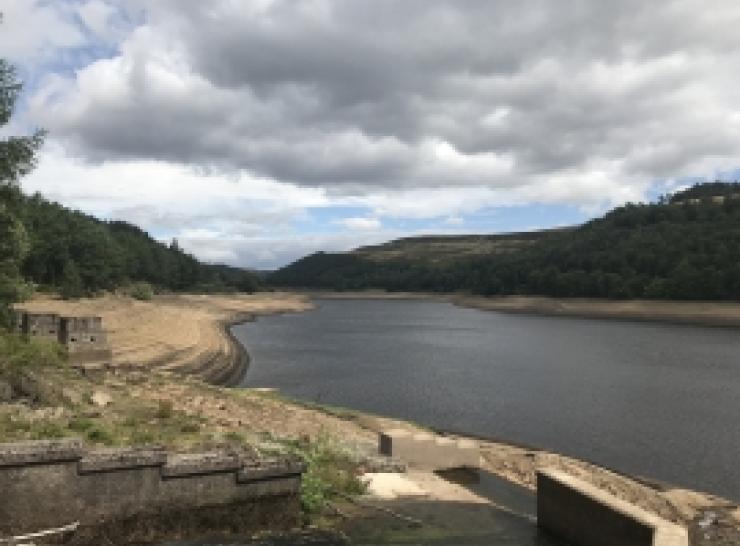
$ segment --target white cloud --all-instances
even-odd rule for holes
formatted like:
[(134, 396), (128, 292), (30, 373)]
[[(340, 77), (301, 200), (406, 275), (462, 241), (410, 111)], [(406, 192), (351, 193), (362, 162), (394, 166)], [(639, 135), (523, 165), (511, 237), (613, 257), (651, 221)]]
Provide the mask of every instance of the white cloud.
[(84, 35), (72, 19), (72, 10), (70, 5), (66, 3), (55, 4), (36, 0), (0, 0), (0, 13), (2, 13), (2, 22), (0, 26), (0, 56), (15, 62), (32, 63), (56, 54), (57, 50), (82, 46), (85, 42)]
[(378, 218), (360, 217), (350, 217), (338, 221), (338, 223), (350, 230), (366, 231), (369, 230), (379, 230), (382, 226), (381, 222)]

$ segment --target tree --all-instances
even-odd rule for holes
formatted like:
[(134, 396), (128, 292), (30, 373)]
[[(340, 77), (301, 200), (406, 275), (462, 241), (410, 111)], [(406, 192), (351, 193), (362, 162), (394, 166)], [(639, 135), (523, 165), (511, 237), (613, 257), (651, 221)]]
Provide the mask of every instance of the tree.
[[(19, 299), (27, 289), (20, 274), (22, 263), (29, 249), (28, 238), (24, 228), (17, 216), (17, 210), (21, 197), (18, 187), (18, 179), (34, 167), (36, 152), (42, 141), (44, 135), (40, 130), (30, 136), (23, 137), (13, 136), (0, 140), (0, 324), (7, 326), (9, 317), (9, 304)], [(21, 86), (16, 77), (13, 67), (5, 59), (0, 59), (0, 127), (6, 125), (10, 120)]]

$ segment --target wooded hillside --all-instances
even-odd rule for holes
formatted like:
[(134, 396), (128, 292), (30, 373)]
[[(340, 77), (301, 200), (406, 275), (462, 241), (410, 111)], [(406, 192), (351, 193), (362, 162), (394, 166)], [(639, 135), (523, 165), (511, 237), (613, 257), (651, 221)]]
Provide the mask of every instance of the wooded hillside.
[(6, 207), (13, 211), (25, 229), (30, 248), (21, 265), (21, 272), (26, 279), (41, 286), (61, 290), (65, 295), (76, 296), (114, 288), (138, 281), (144, 281), (162, 289), (177, 291), (214, 292), (231, 290), (251, 292), (258, 288), (259, 282), (251, 272), (228, 266), (204, 264), (182, 250), (175, 240), (168, 245), (155, 240), (143, 230), (129, 223), (118, 221), (106, 222), (47, 200), (38, 194), (27, 198), (17, 191), (11, 200), (6, 199)]
[[(267, 280), (274, 285), (334, 289), (384, 288), (389, 290), (464, 291), (492, 295), (541, 295), (565, 297), (645, 298), (676, 299), (740, 300), (740, 200), (737, 195), (740, 186), (735, 183), (713, 183), (695, 186), (672, 197), (662, 198), (659, 203), (625, 205), (574, 229), (499, 236), (498, 244), (476, 253), (447, 253), (444, 259), (434, 260), (434, 247), (442, 237), (414, 238), (415, 252), (404, 252), (410, 247), (402, 240), (345, 253), (318, 253), (304, 258), (274, 273)], [(491, 240), (491, 236), (466, 236), (464, 240)], [(426, 245), (427, 252), (419, 252), (419, 245)]]

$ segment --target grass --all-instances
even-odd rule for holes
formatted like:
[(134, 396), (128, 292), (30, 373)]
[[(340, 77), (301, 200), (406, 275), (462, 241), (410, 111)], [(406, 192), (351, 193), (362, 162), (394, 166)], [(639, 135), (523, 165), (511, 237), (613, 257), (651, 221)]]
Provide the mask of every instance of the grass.
[(106, 446), (124, 446), (154, 444), (176, 447), (187, 447), (211, 442), (213, 438), (204, 431), (203, 422), (201, 418), (176, 411), (170, 405), (154, 404), (143, 405), (139, 403), (110, 408), (105, 415), (90, 417), (85, 406), (70, 408), (61, 416), (38, 416), (30, 411), (22, 411), (0, 408), (0, 442), (59, 438), (72, 436), (84, 438), (88, 444)]
[(17, 334), (0, 331), (0, 376), (14, 377), (23, 371), (31, 371), (46, 367), (62, 367), (67, 359), (66, 350), (58, 343), (42, 339), (33, 339), (27, 340)]

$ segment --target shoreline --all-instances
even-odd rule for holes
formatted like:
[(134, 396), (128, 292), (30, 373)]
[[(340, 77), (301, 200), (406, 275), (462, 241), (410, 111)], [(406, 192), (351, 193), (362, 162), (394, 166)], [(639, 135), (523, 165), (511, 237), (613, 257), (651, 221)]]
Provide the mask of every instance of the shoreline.
[(261, 315), (266, 315), (305, 311), (314, 307), (305, 296), (281, 292), (247, 295), (173, 295), (155, 296), (152, 300), (144, 301), (109, 294), (101, 297), (68, 301), (42, 295), (20, 304), (16, 308), (32, 312), (53, 313), (76, 316), (100, 316), (113, 353), (109, 360), (85, 365), (90, 370), (101, 367), (115, 369), (133, 366), (153, 370), (161, 370), (199, 378), (211, 384), (222, 386), (238, 386), (245, 376), (251, 359), (248, 350), (231, 334), (231, 328), (235, 325), (250, 321)]
[(349, 300), (353, 299), (390, 300), (420, 300), (444, 302), (463, 307), (485, 311), (539, 316), (613, 320), (699, 326), (739, 328), (740, 324), (740, 302), (660, 300), (613, 300), (590, 298), (557, 298), (538, 296), (479, 296), (456, 293), (450, 294), (415, 292), (388, 292), (376, 290), (339, 292), (327, 291), (301, 291), (296, 292), (312, 299), (328, 299)]

